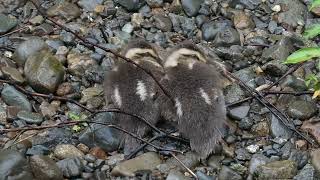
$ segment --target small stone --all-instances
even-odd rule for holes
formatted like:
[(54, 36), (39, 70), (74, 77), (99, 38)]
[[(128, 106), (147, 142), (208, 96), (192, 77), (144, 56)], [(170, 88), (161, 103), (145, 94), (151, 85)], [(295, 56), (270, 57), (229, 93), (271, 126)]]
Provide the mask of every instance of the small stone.
[(285, 126), (283, 124), (276, 116), (272, 115), (271, 119), (270, 130), (273, 137), (278, 138), (286, 139), (290, 139), (292, 135), (292, 131)]
[(3, 100), (7, 105), (12, 106), (18, 107), (19, 109), (27, 111), (32, 111), (32, 107), (26, 96), (20, 92), (16, 90), (13, 86), (7, 85), (5, 85), (1, 93), (1, 96)]
[(254, 154), (251, 159), (249, 165), (249, 173), (252, 175), (256, 170), (259, 166), (264, 165), (270, 162), (270, 161), (267, 157), (262, 154)]
[(0, 34), (3, 34), (7, 32), (13, 28), (18, 24), (18, 20), (13, 16), (9, 15), (10, 16), (3, 15), (5, 14), (0, 14)]
[(54, 16), (60, 16), (68, 20), (68, 21), (73, 19), (79, 17), (81, 13), (80, 9), (76, 4), (68, 2), (69, 1), (59, 1), (53, 6), (48, 9), (46, 13), (51, 17)]
[(320, 142), (320, 123), (319, 121), (317, 122), (312, 121), (314, 120), (310, 120), (308, 121), (304, 121), (302, 126), (301, 127), (302, 130), (307, 132), (311, 134), (319, 144)]
[(59, 159), (63, 159), (77, 157), (82, 157), (84, 156), (83, 152), (82, 152), (79, 150), (74, 146), (70, 144), (60, 144), (55, 147), (54, 152), (55, 157), (57, 157)]
[[(121, 140), (121, 134), (119, 131), (109, 127), (102, 125), (97, 124), (93, 124), (85, 130), (83, 132), (79, 137), (79, 141), (87, 146), (91, 148), (98, 146), (102, 148), (103, 150), (107, 152), (111, 152), (117, 150), (120, 142)], [(111, 113), (100, 113), (92, 120), (96, 122), (107, 123), (113, 123), (114, 121)]]
[(155, 8), (162, 7), (164, 2), (163, 1), (165, 0), (146, 0), (147, 3), (151, 8)]
[(239, 174), (232, 170), (228, 167), (227, 166), (223, 166), (220, 172), (219, 171), (218, 179), (221, 180), (242, 180), (242, 178)]
[(120, 176), (118, 175), (126, 176), (130, 176), (132, 177), (136, 175), (133, 173), (139, 170), (152, 170), (156, 168), (160, 163), (161, 165), (161, 161), (158, 155), (159, 154), (157, 154), (153, 152), (148, 152), (137, 157), (120, 163), (112, 170), (111, 174), (115, 176)]
[(37, 155), (48, 155), (50, 154), (50, 150), (46, 147), (42, 145), (35, 145), (33, 146), (27, 150), (26, 155), (30, 156)]
[(34, 155), (29, 158), (29, 162), (34, 175), (37, 179), (42, 180), (48, 179), (53, 180), (59, 180), (63, 179), (63, 177), (62, 173), (59, 168), (53, 160), (46, 156), (38, 155)]
[(286, 11), (283, 10), (283, 11), (278, 14), (278, 22), (284, 24), (284, 26), (288, 26), (294, 28), (295, 28), (299, 25), (304, 23), (307, 18), (308, 14), (308, 9), (304, 3), (298, 0), (290, 0), (292, 1), (284, 0), (276, 0), (275, 4), (280, 5), (282, 6), (280, 7), (286, 7)]
[(281, 6), (279, 5), (274, 5), (271, 9), (275, 12), (280, 12), (281, 10)]
[(253, 144), (246, 147), (246, 149), (247, 151), (253, 154), (257, 152), (259, 149), (259, 145), (255, 144)]
[(232, 118), (236, 120), (240, 120), (246, 117), (250, 109), (250, 106), (237, 106), (239, 107), (231, 108), (229, 111), (228, 115)]
[(76, 147), (85, 154), (89, 152), (89, 146), (88, 148), (85, 144), (79, 143)]
[(189, 16), (191, 16), (189, 17), (195, 16), (197, 15), (202, 3), (205, 1), (203, 0), (181, 0), (181, 3), (185, 13)]
[(42, 115), (49, 118), (54, 116), (56, 113), (59, 107), (60, 106), (53, 105), (55, 104), (50, 104), (46, 101), (43, 101), (39, 107)]
[(39, 15), (36, 16), (29, 20), (30, 23), (34, 25), (38, 25), (42, 24), (44, 20), (43, 16)]
[(5, 66), (7, 67), (2, 67), (1, 70), (5, 76), (17, 83), (21, 84), (25, 82), (25, 80), (22, 75), (16, 68), (9, 67)]
[(285, 160), (281, 161), (276, 161), (265, 164), (260, 166), (256, 169), (255, 174), (258, 179), (290, 179), (294, 177), (297, 173), (297, 166), (295, 162), (293, 161), (288, 160)]
[(304, 166), (302, 170), (300, 170), (300, 172), (292, 179), (297, 180), (312, 180), (319, 179), (319, 177), (317, 177), (317, 173), (315, 169), (311, 164), (308, 164)]
[[(84, 9), (86, 11), (93, 11), (95, 10), (97, 6), (101, 5), (103, 2), (103, 0), (79, 0), (78, 3), (78, 5)], [(103, 10), (102, 11), (103, 13)]]
[(237, 30), (234, 29), (230, 27), (225, 29), (224, 30), (219, 32), (216, 36), (213, 42), (214, 45), (218, 46), (229, 47), (233, 45), (240, 45), (240, 36)]
[(298, 169), (302, 169), (308, 162), (309, 159), (309, 155), (307, 151), (299, 151), (301, 150), (292, 149), (288, 160), (291, 160), (296, 162), (297, 166)]
[(225, 99), (226, 103), (232, 103), (240, 100), (244, 98), (245, 98), (245, 93), (240, 86), (236, 84), (233, 84), (228, 86), (224, 89)]
[(261, 122), (260, 122), (252, 126), (252, 130), (251, 131), (255, 134), (259, 136), (260, 136), (264, 137), (269, 135), (269, 126), (267, 122), (265, 121)]
[(11, 121), (17, 118), (17, 114), (20, 110), (21, 112), (21, 108), (20, 108), (16, 106), (7, 106), (6, 112), (7, 116), (7, 118), (10, 122)]
[(179, 171), (175, 170), (171, 170), (168, 175), (166, 179), (167, 180), (192, 180), (188, 177), (187, 177)]
[(63, 83), (59, 85), (56, 92), (58, 96), (65, 96), (74, 92), (74, 90), (71, 84), (72, 83), (67, 82), (63, 82)]
[(90, 154), (97, 158), (98, 159), (106, 159), (107, 157), (107, 155), (103, 149), (99, 147), (95, 147), (91, 149), (90, 148), (89, 154)]
[(146, 3), (145, 0), (133, 0), (135, 1), (129, 0), (115, 0), (113, 1), (119, 4), (127, 10), (130, 11), (136, 11), (138, 10)]
[(24, 71), (27, 80), (30, 84), (31, 87), (36, 91), (42, 93), (51, 93), (55, 92), (56, 89), (63, 80), (64, 79), (65, 71), (63, 66), (56, 57), (54, 57), (51, 53), (47, 52), (41, 52), (33, 55), (28, 58), (25, 64)]
[(295, 119), (299, 119), (303, 120), (308, 119), (315, 115), (318, 111), (318, 109), (315, 103), (310, 101), (302, 100), (298, 100), (290, 103), (288, 107), (288, 115)]
[(234, 15), (233, 21), (236, 28), (239, 29), (244, 30), (242, 29), (246, 29), (250, 28), (248, 29), (254, 28), (255, 25), (252, 19), (249, 15), (242, 11), (239, 12)]
[(156, 27), (164, 32), (166, 32), (171, 31), (172, 27), (172, 23), (169, 17), (168, 17), (161, 15), (156, 15), (153, 17), (155, 22)]
[(139, 28), (144, 21), (144, 17), (143, 17), (142, 13), (133, 13), (131, 17), (131, 22), (133, 26), (133, 27), (138, 28)]
[(76, 177), (80, 175), (84, 168), (84, 166), (79, 157), (74, 157), (76, 158), (69, 158), (61, 160), (56, 163), (61, 171), (62, 171), (63, 175), (68, 178), (75, 177)]
[(297, 149), (302, 150), (307, 150), (308, 144), (306, 140), (297, 140), (295, 143)]
[(110, 156), (108, 159), (108, 165), (110, 166), (114, 166), (118, 164), (119, 163), (124, 160), (124, 154), (117, 154)]
[(125, 24), (122, 28), (122, 31), (127, 32), (125, 33), (131, 34), (133, 32), (133, 28), (134, 28), (132, 24), (130, 23)]
[(202, 38), (207, 41), (209, 41), (214, 40), (214, 39), (219, 32), (222, 31), (228, 27), (231, 27), (231, 22), (229, 21), (220, 21), (214, 22), (216, 21), (211, 21), (203, 24), (201, 28), (202, 32)]
[(36, 124), (40, 125), (43, 121), (44, 120), (41, 114), (37, 113), (30, 112), (26, 111), (19, 111), (17, 115), (18, 118), (25, 121), (26, 122), (30, 124)]
[(236, 154), (236, 158), (239, 160), (250, 160), (251, 158), (251, 154), (249, 154), (247, 150), (243, 148), (239, 148), (241, 149), (237, 149), (235, 152)]

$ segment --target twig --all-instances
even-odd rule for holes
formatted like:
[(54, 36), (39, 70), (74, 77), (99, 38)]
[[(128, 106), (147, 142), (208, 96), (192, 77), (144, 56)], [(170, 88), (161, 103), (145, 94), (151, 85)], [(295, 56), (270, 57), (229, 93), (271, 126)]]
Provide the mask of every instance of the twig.
[[(290, 68), (287, 72), (276, 81), (270, 85), (266, 88), (265, 89), (264, 91), (266, 91), (270, 89), (274, 86), (275, 86), (279, 83), (286, 77), (295, 71), (304, 64), (302, 63), (298, 63), (300, 64), (296, 64)], [(226, 106), (229, 107), (237, 105), (242, 103), (248, 101), (252, 100), (254, 97), (252, 96), (229, 104)]]
[(189, 168), (175, 155), (173, 155), (175, 154), (171, 152), (170, 155), (172, 155), (172, 157), (173, 157), (187, 170), (194, 178), (198, 180), (199, 179), (195, 173)]
[[(239, 82), (240, 87), (241, 86), (247, 91), (256, 99), (267, 108), (268, 108), (269, 111), (282, 122), (282, 124), (286, 126), (286, 127), (294, 132), (309, 142), (310, 144), (315, 145), (315, 144), (314, 140), (298, 131), (292, 123), (291, 124), (287, 116), (276, 107), (272, 104), (262, 95), (259, 92), (245, 84), (244, 82), (234, 75), (230, 73), (227, 72), (229, 76), (230, 76)], [(275, 109), (276, 111), (276, 112), (274, 111)]]
[(262, 91), (263, 94), (288, 94), (292, 95), (297, 96), (308, 94), (314, 94), (314, 92), (312, 91), (304, 91), (300, 92), (284, 91)]
[(15, 33), (26, 29), (30, 29), (30, 25), (26, 25), (22, 27), (21, 27), (18, 29), (14, 30), (2, 35), (0, 35), (0, 38), (7, 36), (8, 36)]
[(161, 84), (153, 74), (152, 72), (147, 69), (143, 68), (143, 67), (132, 60), (122, 55), (111, 49), (108, 49), (98, 44), (92, 43), (94, 42), (89, 41), (83, 37), (76, 33), (70, 29), (59, 23), (51, 18), (47, 16), (45, 12), (43, 12), (34, 0), (30, 0), (36, 8), (40, 14), (54, 24), (58, 26), (64, 30), (74, 35), (75, 37), (83, 42), (85, 46), (90, 45), (101, 49), (105, 51), (105, 52), (109, 52), (116, 56), (117, 57), (125, 61), (134, 65), (143, 71), (153, 79), (164, 94), (173, 102), (174, 102), (173, 98), (171, 96)]
[(93, 124), (97, 124), (104, 125), (108, 127), (116, 129), (125, 133), (153, 147), (158, 150), (163, 151), (168, 151), (172, 152), (181, 153), (182, 154), (183, 152), (176, 150), (169, 149), (158, 146), (151, 143), (132, 133), (118, 126), (117, 125), (104, 123), (91, 121), (85, 120), (81, 121), (75, 121), (61, 122), (56, 124), (50, 125), (41, 126), (29, 127), (18, 128), (4, 129), (0, 129), (0, 133), (15, 132), (20, 131), (39, 130), (47, 129), (52, 128), (57, 128), (67, 126), (71, 126), (83, 123)]

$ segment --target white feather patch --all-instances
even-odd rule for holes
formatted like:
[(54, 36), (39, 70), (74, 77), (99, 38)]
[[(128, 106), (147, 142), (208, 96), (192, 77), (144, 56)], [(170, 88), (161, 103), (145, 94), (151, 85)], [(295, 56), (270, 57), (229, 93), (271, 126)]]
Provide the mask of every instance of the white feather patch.
[(144, 101), (147, 97), (148, 96), (146, 87), (144, 83), (141, 81), (139, 79), (137, 85), (136, 90), (136, 94), (140, 96), (141, 101)]
[(179, 118), (181, 118), (183, 114), (182, 107), (182, 105), (178, 98), (175, 98), (175, 106), (177, 109), (177, 114)]
[(202, 54), (196, 51), (184, 48), (182, 48), (178, 50), (173, 52), (170, 56), (169, 55), (165, 63), (164, 67), (173, 67), (177, 66), (179, 57), (182, 55), (194, 55), (198, 57), (199, 61), (206, 62), (207, 62), (205, 58), (202, 55)]
[(114, 90), (114, 94), (115, 102), (118, 106), (119, 107), (123, 106), (122, 105), (122, 100), (120, 95), (119, 88), (116, 86)]
[(188, 66), (191, 71), (193, 68), (194, 63), (195, 65), (195, 61), (193, 61), (189, 63)]
[(201, 88), (200, 89), (200, 94), (203, 99), (204, 97), (205, 102), (210, 105), (212, 104), (211, 100), (208, 94)]

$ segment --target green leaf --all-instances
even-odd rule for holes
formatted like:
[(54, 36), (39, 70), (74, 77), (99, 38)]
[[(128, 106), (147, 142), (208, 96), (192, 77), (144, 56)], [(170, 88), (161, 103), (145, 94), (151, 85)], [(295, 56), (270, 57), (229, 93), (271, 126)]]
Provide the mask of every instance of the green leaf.
[(317, 24), (313, 25), (309, 28), (304, 31), (303, 36), (308, 39), (311, 39), (319, 35), (320, 33), (320, 24)]
[(80, 120), (80, 116), (72, 112), (68, 112), (68, 116), (71, 120), (75, 121), (79, 121)]
[(310, 8), (309, 7), (310, 12), (312, 9), (320, 6), (320, 0), (313, 0), (313, 1)]
[(81, 128), (79, 125), (74, 125), (72, 128), (73, 131), (78, 132), (82, 129)]
[(296, 51), (289, 56), (284, 63), (285, 64), (295, 64), (309, 60), (315, 57), (320, 57), (320, 48), (318, 47), (309, 47), (307, 48), (303, 48), (299, 50)]

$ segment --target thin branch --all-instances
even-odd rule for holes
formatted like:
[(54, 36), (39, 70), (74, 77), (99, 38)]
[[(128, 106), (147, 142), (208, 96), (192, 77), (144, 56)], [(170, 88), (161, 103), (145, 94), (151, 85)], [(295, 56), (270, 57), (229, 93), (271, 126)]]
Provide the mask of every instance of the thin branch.
[(2, 35), (0, 35), (0, 38), (8, 36), (17, 32), (24, 31), (22, 30), (30, 29), (31, 26), (28, 24), (26, 25), (21, 27), (15, 30), (14, 30)]
[(234, 75), (228, 72), (227, 72), (228, 74), (227, 75), (233, 78), (238, 81), (240, 86), (241, 86), (247, 91), (256, 99), (263, 105), (276, 117), (280, 120), (282, 124), (286, 126), (286, 127), (294, 132), (303, 138), (310, 143), (310, 144), (315, 145), (315, 141), (309, 137), (303, 134), (295, 128), (295, 126), (291, 123), (290, 122), (288, 118), (285, 114), (272, 104), (259, 92), (245, 84), (244, 82)]
[(314, 94), (314, 92), (312, 91), (304, 91), (300, 92), (284, 91), (262, 91), (263, 94), (287, 94), (295, 96), (299, 96), (308, 94), (311, 95), (309, 94)]
[(158, 150), (163, 151), (167, 151), (179, 153), (183, 153), (182, 151), (174, 150), (161, 147), (153, 144), (130, 132), (116, 125), (112, 124), (97, 122), (85, 120), (81, 121), (75, 121), (61, 122), (56, 124), (50, 125), (41, 126), (29, 127), (18, 128), (4, 129), (0, 129), (0, 133), (14, 132), (21, 131), (40, 130), (52, 128), (58, 128), (66, 126), (71, 126), (80, 124), (84, 123), (93, 124), (97, 124), (104, 125), (108, 127), (116, 129), (125, 133), (153, 147)]
[(199, 179), (195, 173), (189, 168), (175, 155), (173, 154), (175, 153), (171, 153), (169, 154), (173, 156), (171, 157), (174, 157), (187, 171), (197, 180)]

